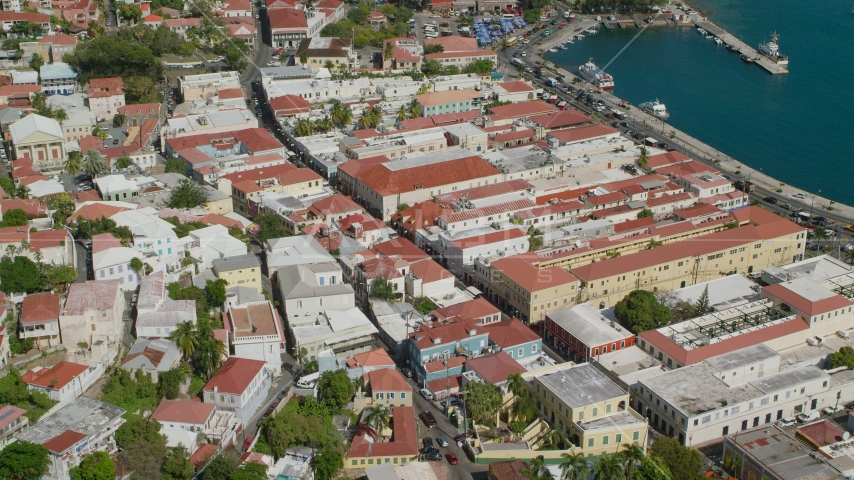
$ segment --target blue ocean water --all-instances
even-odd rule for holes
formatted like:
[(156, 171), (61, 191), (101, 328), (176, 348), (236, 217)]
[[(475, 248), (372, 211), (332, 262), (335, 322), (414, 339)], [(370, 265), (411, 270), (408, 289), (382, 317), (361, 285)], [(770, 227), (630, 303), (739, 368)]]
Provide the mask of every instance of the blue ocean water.
[(622, 53), (618, 54), (639, 32), (637, 28), (604, 29), (568, 46), (568, 50), (546, 54), (549, 60), (574, 73), (589, 58), (615, 77), (615, 95), (637, 104), (657, 98), (666, 105), (670, 115), (669, 123), (734, 158), (783, 182), (849, 205), (854, 205), (854, 189), (847, 174), (854, 161), (854, 18), (852, 0), (830, 0), (809, 6), (794, 0), (694, 0), (687, 2), (708, 14), (709, 19), (755, 48), (769, 39), (772, 32), (778, 32), (781, 53), (790, 56), (789, 74), (773, 76), (757, 66), (743, 63), (737, 54), (700, 35), (695, 28), (651, 28), (644, 31)]

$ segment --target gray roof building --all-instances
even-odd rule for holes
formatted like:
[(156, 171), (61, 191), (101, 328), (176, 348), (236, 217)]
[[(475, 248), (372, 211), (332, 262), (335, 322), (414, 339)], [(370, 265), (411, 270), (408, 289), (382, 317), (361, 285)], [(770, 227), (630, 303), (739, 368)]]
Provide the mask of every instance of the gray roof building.
[(91, 437), (96, 436), (108, 430), (114, 429), (115, 424), (127, 410), (95, 399), (84, 396), (80, 396), (67, 405), (49, 416), (42, 419), (17, 437), (19, 441), (25, 441), (38, 444), (43, 444), (69, 430)]
[(238, 270), (248, 268), (260, 268), (260, 262), (255, 254), (245, 254), (247, 255), (242, 255), (213, 260), (212, 265), (215, 270), (219, 272)]
[(624, 395), (626, 391), (619, 386), (607, 376), (590, 363), (585, 363), (552, 374), (548, 374), (538, 377), (539, 381), (571, 408), (578, 408)]

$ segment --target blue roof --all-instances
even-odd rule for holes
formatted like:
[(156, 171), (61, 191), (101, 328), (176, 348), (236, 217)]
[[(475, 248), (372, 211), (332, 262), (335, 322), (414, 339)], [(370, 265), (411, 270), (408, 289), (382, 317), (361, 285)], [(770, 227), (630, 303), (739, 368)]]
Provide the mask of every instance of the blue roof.
[(68, 64), (56, 62), (58, 63), (43, 65), (40, 69), (39, 73), (42, 80), (47, 80), (71, 78), (76, 78), (77, 74)]

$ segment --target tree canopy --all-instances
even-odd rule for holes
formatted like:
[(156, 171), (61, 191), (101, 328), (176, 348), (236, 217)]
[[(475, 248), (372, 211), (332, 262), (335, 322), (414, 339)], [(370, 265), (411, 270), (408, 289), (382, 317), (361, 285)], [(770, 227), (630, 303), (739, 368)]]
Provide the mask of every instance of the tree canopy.
[(18, 292), (32, 293), (39, 289), (41, 285), (41, 275), (38, 267), (33, 261), (26, 257), (22, 256), (16, 256), (13, 261), (7, 256), (0, 260), (0, 290), (7, 293)]
[(29, 218), (25, 211), (21, 209), (8, 209), (3, 215), (2, 221), (0, 221), (0, 227), (21, 226), (27, 226), (29, 223)]
[(202, 207), (207, 203), (209, 194), (204, 187), (188, 179), (182, 179), (176, 187), (172, 191), (168, 204), (169, 208), (189, 208)]
[(125, 78), (126, 84), (129, 77), (148, 77), (158, 79), (162, 77), (163, 65), (156, 57), (150, 48), (140, 44), (132, 42), (121, 36), (105, 35), (79, 44), (72, 54), (68, 56), (68, 64), (78, 72), (79, 80), (82, 84), (88, 83), (91, 78), (102, 78), (118, 76)]
[(381, 275), (373, 279), (370, 285), (369, 296), (373, 298), (377, 298), (389, 301), (393, 301), (396, 297), (395, 290), (395, 284), (387, 280)]
[(286, 237), (290, 236), (290, 235), (282, 224), (282, 220), (280, 216), (272, 212), (262, 212), (255, 216), (254, 221), (259, 228), (258, 234), (256, 236), (259, 240), (264, 241), (271, 239)]
[(660, 458), (662, 462), (669, 470), (673, 480), (698, 480), (702, 478), (701, 471), (703, 465), (699, 452), (696, 450), (682, 445), (678, 440), (661, 435), (657, 437), (649, 451), (649, 454)]
[(614, 314), (624, 326), (634, 333), (639, 333), (668, 324), (671, 320), (671, 312), (666, 306), (661, 304), (652, 292), (641, 290), (635, 290), (629, 294), (615, 305)]
[(70, 474), (72, 480), (115, 480), (116, 476), (115, 469), (115, 463), (110, 457), (108, 453), (101, 451), (97, 451), (85, 457), (78, 466), (71, 469)]
[(470, 382), (465, 386), (466, 396), (466, 404), (469, 408), (473, 419), (479, 424), (494, 425), (496, 413), (501, 406), (501, 393), (495, 385), (478, 382)]
[(355, 392), (355, 387), (344, 369), (328, 371), (321, 374), (318, 383), (318, 389), (321, 393), (321, 398), (326, 402), (340, 409), (348, 403)]
[(44, 446), (23, 441), (19, 441), (6, 446), (0, 453), (0, 478), (12, 480), (39, 480), (49, 465), (49, 452)]
[(854, 348), (847, 346), (843, 346), (838, 351), (833, 353), (830, 358), (830, 368), (832, 369), (844, 366), (850, 368), (854, 368)]

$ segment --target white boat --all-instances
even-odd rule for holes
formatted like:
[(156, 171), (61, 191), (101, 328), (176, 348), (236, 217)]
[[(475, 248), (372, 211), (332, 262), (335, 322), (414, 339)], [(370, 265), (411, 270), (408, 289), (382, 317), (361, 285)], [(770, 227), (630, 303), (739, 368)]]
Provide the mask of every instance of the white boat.
[(575, 37), (576, 39), (580, 40), (584, 38), (585, 36), (582, 34), (576, 34)]
[(586, 63), (579, 67), (579, 75), (586, 81), (601, 89), (614, 89), (614, 81), (613, 77), (602, 70), (593, 63), (592, 58)]
[(715, 40), (715, 42), (719, 45), (723, 43), (721, 39), (716, 37)]
[(552, 53), (556, 53), (559, 51), (555, 48), (551, 48), (547, 50)]
[(706, 35), (707, 33), (704, 29), (700, 28), (698, 28), (697, 31), (702, 35)]
[(646, 102), (639, 105), (639, 108), (645, 112), (663, 120), (667, 120), (669, 118), (669, 114), (666, 109), (665, 105), (661, 103), (657, 99), (653, 102)]
[(765, 44), (760, 44), (759, 47), (758, 52), (778, 65), (788, 65), (788, 57), (781, 54), (777, 42), (779, 36), (775, 31), (772, 35), (772, 40)]
[(706, 36), (705, 34), (705, 38), (707, 39), (711, 39), (716, 38), (712, 35), (707, 34)]

